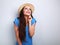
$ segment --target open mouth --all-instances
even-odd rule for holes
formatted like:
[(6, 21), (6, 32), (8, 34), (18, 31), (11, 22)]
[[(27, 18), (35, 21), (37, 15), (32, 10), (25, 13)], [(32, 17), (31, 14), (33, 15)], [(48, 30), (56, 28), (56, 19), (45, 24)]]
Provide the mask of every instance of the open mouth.
[(25, 12), (29, 14), (31, 13), (29, 12)]

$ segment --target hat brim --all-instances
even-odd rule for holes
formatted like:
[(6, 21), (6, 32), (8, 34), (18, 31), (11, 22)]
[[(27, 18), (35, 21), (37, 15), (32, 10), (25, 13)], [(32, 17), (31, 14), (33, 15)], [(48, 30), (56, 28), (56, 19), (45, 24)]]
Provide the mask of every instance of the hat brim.
[(18, 13), (20, 13), (21, 9), (25, 6), (29, 6), (31, 9), (33, 13), (34, 11), (34, 6), (33, 5), (29, 3), (24, 3), (26, 4), (22, 4), (18, 9)]

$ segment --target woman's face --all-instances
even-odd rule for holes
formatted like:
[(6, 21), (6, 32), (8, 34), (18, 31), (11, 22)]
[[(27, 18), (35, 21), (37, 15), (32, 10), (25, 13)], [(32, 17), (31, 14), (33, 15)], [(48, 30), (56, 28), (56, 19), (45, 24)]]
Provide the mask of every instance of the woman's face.
[(25, 16), (26, 15), (28, 16), (31, 15), (31, 8), (29, 6), (25, 6), (23, 10)]

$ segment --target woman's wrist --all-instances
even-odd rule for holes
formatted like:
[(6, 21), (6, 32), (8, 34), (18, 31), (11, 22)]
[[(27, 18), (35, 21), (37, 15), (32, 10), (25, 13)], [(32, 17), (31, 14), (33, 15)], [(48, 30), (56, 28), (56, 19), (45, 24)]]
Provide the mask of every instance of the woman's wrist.
[(31, 21), (29, 21), (29, 26), (31, 26)]

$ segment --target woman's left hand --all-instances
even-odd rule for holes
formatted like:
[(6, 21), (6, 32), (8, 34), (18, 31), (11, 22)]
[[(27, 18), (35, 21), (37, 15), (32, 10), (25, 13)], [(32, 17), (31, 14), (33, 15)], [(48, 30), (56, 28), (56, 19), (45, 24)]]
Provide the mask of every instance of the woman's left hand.
[(28, 18), (29, 23), (30, 21), (31, 23), (32, 18), (30, 15)]

